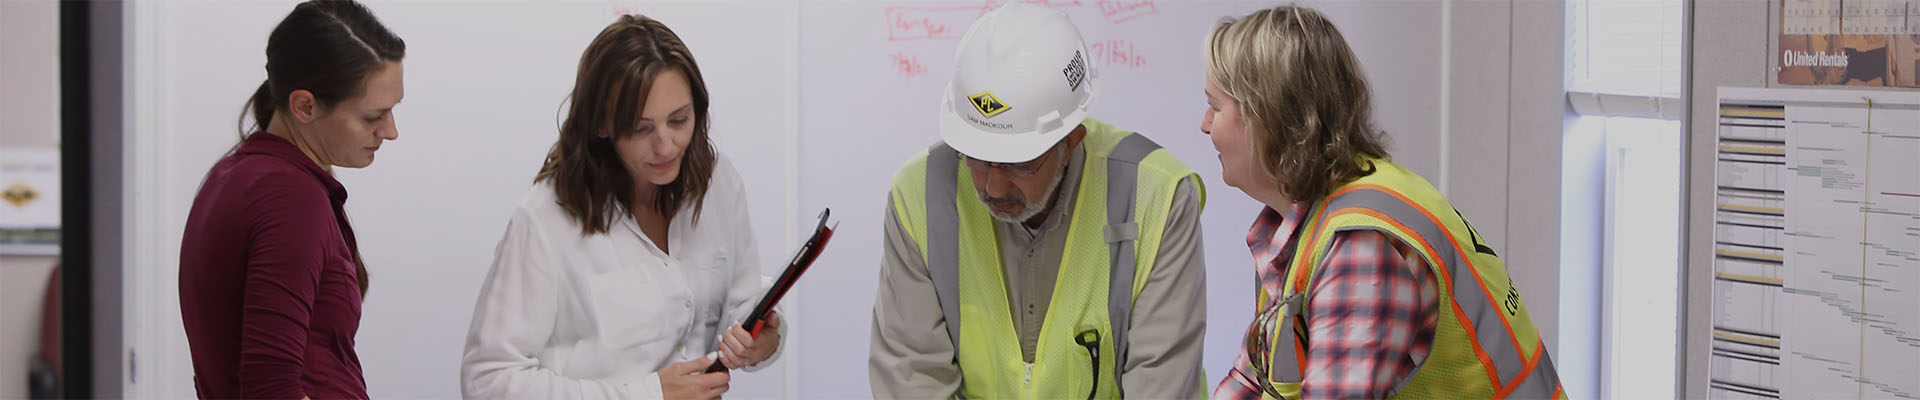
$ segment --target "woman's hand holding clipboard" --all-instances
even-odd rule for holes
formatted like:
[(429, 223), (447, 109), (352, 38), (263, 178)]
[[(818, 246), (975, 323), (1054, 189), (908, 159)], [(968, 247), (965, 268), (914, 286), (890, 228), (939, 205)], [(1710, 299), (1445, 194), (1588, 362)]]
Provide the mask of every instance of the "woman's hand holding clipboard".
[[(739, 325), (757, 339), (763, 330), (766, 326), (766, 318), (772, 311), (774, 305), (778, 303), (817, 258), (831, 237), (837, 224), (832, 227), (826, 225), (830, 215), (830, 208), (820, 214), (818, 223), (810, 238), (801, 246), (785, 269), (756, 306)], [(727, 367), (717, 358), (705, 371), (709, 373), (725, 371)]]

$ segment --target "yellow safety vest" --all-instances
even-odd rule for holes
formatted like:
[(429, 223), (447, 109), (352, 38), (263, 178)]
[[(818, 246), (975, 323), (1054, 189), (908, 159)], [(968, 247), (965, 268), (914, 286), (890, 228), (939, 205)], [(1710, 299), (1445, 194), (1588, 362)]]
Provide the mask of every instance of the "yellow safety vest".
[(1408, 244), (1427, 262), (1437, 283), (1439, 316), (1431, 352), (1408, 379), (1399, 382), (1388, 397), (1419, 399), (1445, 398), (1520, 399), (1565, 398), (1548, 353), (1499, 257), (1429, 182), (1392, 161), (1368, 158), (1376, 172), (1335, 189), (1328, 197), (1315, 202), (1303, 219), (1307, 224), (1292, 241), (1300, 245), (1289, 265), (1278, 306), (1271, 304), (1264, 291), (1259, 291), (1259, 310), (1279, 307), (1267, 323), (1276, 324), (1266, 338), (1270, 352), (1265, 355), (1267, 398), (1297, 399), (1311, 341), (1303, 311), (1313, 277), (1323, 263), (1337, 231), (1375, 230)]
[[(1035, 399), (1122, 398), (1119, 369), (1125, 364), (1128, 319), (1132, 303), (1152, 269), (1177, 183), (1186, 177), (1201, 182), (1193, 171), (1147, 138), (1092, 119), (1086, 119), (1087, 134), (1081, 145), (1086, 151), (1077, 193), (1071, 194), (1073, 212), (1061, 264), (1031, 364), (1025, 363), (1009, 306), (992, 217), (975, 195), (969, 169), (960, 167), (960, 154), (942, 143), (916, 156), (894, 176), (892, 192), (893, 212), (920, 249), (929, 270), (962, 375), (960, 398)], [(1204, 205), (1204, 190), (1198, 192)]]

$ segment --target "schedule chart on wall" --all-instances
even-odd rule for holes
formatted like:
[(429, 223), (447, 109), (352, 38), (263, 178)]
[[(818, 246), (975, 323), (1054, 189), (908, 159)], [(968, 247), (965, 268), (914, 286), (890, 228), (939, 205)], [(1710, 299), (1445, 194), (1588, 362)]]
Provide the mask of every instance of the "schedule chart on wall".
[(1920, 260), (1920, 92), (1720, 88), (1719, 104), (1714, 231), (1714, 269), (1710, 393), (1713, 398), (1869, 398), (1920, 399)]

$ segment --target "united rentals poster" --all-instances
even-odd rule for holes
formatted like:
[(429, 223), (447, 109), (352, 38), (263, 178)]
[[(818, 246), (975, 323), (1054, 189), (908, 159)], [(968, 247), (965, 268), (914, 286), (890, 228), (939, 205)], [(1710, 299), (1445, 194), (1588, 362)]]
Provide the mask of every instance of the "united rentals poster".
[(1777, 72), (1779, 84), (1920, 87), (1916, 74), (1920, 69), (1920, 0), (1782, 0)]

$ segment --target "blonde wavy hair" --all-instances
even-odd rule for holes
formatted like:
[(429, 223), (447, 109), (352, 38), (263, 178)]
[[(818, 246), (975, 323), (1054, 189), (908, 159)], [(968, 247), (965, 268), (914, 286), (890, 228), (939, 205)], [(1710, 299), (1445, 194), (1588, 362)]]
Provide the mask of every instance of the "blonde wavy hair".
[(1210, 32), (1205, 46), (1209, 78), (1237, 103), (1261, 171), (1278, 185), (1280, 192), (1295, 201), (1315, 201), (1328, 195), (1334, 188), (1374, 172), (1374, 167), (1362, 157), (1389, 158), (1383, 146), (1384, 136), (1373, 124), (1369, 86), (1357, 59), (1339, 31), (1328, 19), (1313, 9), (1289, 5), (1260, 10), (1240, 18), (1226, 18)]

